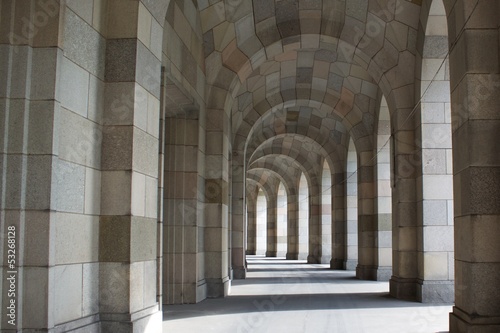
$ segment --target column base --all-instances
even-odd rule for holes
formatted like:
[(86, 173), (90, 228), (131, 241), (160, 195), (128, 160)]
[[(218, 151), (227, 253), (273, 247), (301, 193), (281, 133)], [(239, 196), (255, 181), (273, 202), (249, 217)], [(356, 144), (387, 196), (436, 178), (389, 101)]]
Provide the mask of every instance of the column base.
[(405, 300), (413, 301), (417, 301), (417, 286), (418, 284), (416, 279), (408, 279), (400, 278), (393, 275), (389, 281), (390, 285), (390, 295), (395, 298)]
[(493, 333), (500, 332), (500, 317), (482, 317), (475, 314), (472, 316), (466, 313), (455, 306), (454, 305), (453, 311), (450, 315), (450, 333)]
[(266, 251), (265, 256), (268, 257), (277, 257), (277, 252), (275, 251)]
[(450, 304), (454, 303), (455, 299), (454, 294), (454, 281), (425, 281), (419, 280), (417, 286), (417, 301), (424, 303), (443, 303)]
[(307, 259), (307, 263), (310, 264), (321, 264), (321, 258), (320, 256), (312, 255), (308, 255)]
[[(55, 326), (53, 330), (48, 328), (46, 331), (49, 332), (78, 332), (83, 329), (83, 330), (94, 331), (98, 332), (100, 325), (99, 319), (99, 315), (93, 315), (88, 317), (87, 317)], [(45, 331), (40, 329), (40, 332)], [(9, 331), (6, 328), (5, 331)], [(21, 331), (23, 330), (18, 330)]]
[(344, 270), (345, 261), (340, 259), (331, 259), (330, 262), (330, 269), (337, 270)]
[(384, 281), (389, 281), (392, 273), (392, 267), (365, 266), (358, 264), (356, 268), (356, 278), (361, 280)]
[(286, 260), (298, 260), (299, 255), (297, 254), (299, 253), (287, 253), (286, 256)]
[(244, 267), (236, 267), (238, 268), (233, 268), (233, 279), (245, 279), (246, 277), (246, 268)]
[(256, 255), (256, 251), (254, 250), (246, 250), (246, 255)]
[(206, 279), (207, 285), (207, 297), (210, 298), (219, 298), (226, 297), (229, 293), (231, 282), (231, 281), (228, 276), (221, 279), (218, 278), (214, 279)]
[(101, 314), (101, 333), (112, 333), (116, 332), (131, 333), (154, 333), (162, 331), (162, 312), (158, 310), (158, 305), (139, 311), (133, 314)]

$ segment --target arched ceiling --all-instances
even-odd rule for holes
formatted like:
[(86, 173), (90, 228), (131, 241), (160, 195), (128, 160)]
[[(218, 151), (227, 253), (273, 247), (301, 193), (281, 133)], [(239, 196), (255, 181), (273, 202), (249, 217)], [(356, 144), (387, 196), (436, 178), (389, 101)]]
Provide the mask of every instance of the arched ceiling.
[(352, 137), (359, 152), (372, 150), (379, 97), (384, 94), (391, 110), (402, 105), (413, 105), (414, 68), (420, 7), (412, 1), (378, 0), (210, 0), (200, 1), (199, 6), (204, 43), (206, 76), (208, 85), (207, 95), (209, 108), (223, 109), (230, 114), (233, 152), (243, 157), (234, 160), (244, 165), (249, 174), (271, 177), (264, 169), (279, 168), (285, 160), (294, 159), (297, 163), (289, 165), (313, 177), (325, 158), (336, 174), (345, 160), (349, 138)]

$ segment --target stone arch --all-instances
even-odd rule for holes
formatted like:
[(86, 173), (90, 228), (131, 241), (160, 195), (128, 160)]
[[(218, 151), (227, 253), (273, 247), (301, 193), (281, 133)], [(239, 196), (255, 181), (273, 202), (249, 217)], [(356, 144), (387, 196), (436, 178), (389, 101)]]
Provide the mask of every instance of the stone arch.
[[(423, 281), (421, 288), (418, 292), (418, 299), (423, 302), (454, 302), (454, 272), (453, 266), (454, 256), (453, 223), (453, 182), (450, 95), (448, 52), (448, 33), (446, 21), (446, 11), (442, 0), (434, 0), (430, 4), (425, 30), (425, 37), (422, 53), (422, 58), (420, 118), (421, 126), (417, 130), (421, 137), (417, 137), (421, 143), (422, 157), (421, 179), (422, 187), (421, 221), (422, 229), (422, 250), (419, 254), (419, 280)], [(436, 291), (435, 283), (439, 283), (440, 291)], [(440, 262), (439, 267), (436, 271), (436, 262)], [(434, 239), (439, 234), (439, 240)]]
[[(399, 158), (395, 160), (396, 178), (401, 177), (396, 182), (396, 200), (404, 202), (395, 204), (395, 221), (399, 220), (399, 214), (407, 214), (410, 209), (412, 217), (411, 223), (397, 225), (394, 231), (394, 273), (391, 282), (391, 294), (401, 298), (415, 299), (424, 302), (453, 302), (453, 291), (453, 250), (452, 193), (453, 189), (451, 161), (451, 116), (449, 111), (450, 87), (447, 67), (448, 41), (446, 23), (446, 13), (443, 0), (425, 1), (422, 7), (419, 32), (423, 38), (417, 49), (416, 84), (416, 92), (420, 100), (413, 110), (414, 135), (407, 131), (406, 139), (396, 137), (395, 146), (398, 151), (404, 144), (408, 146), (407, 151), (413, 150), (406, 162)], [(408, 190), (416, 194), (415, 198), (401, 198)], [(413, 246), (403, 244), (411, 241)]]

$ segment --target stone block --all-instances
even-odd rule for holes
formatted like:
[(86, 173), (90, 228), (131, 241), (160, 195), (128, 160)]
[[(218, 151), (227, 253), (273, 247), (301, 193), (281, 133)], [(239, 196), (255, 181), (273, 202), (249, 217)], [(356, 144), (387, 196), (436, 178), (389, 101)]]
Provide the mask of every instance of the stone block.
[(83, 317), (99, 313), (99, 263), (89, 263), (87, 264), (83, 264), (83, 278), (82, 301), (82, 315)]
[(257, 23), (275, 16), (275, 6), (274, 2), (272, 2), (264, 0), (256, 0), (253, 5), (254, 9), (254, 15), (256, 24)]
[(93, 7), (93, 2), (95, 1), (86, 1), (86, 2), (75, 0), (67, 0), (66, 5), (76, 14), (86, 22), (90, 25), (92, 25)]
[[(378, 265), (384, 267), (391, 267), (392, 265), (392, 249), (390, 248), (379, 248), (378, 253)], [(382, 279), (384, 280), (388, 280), (388, 278), (386, 279)]]
[[(22, 35), (26, 37), (31, 37), (32, 43), (30, 44), (37, 48), (42, 47), (61, 47), (60, 30), (63, 12), (58, 2), (35, 2), (31, 10), (34, 14), (35, 28), (36, 33), (31, 36), (30, 30), (25, 28), (26, 21), (22, 20), (17, 20), (23, 23), (23, 28)], [(45, 23), (38, 26), (36, 21), (38, 19)], [(26, 9), (28, 8), (24, 8), (19, 12), (22, 13)]]
[(138, 12), (138, 26), (137, 37), (146, 47), (150, 47), (151, 43), (151, 27), (153, 19), (152, 16), (146, 7), (141, 3), (139, 3)]
[(136, 88), (136, 84), (132, 82), (117, 82), (115, 83), (106, 83), (105, 88), (104, 111), (103, 120), (105, 125), (132, 125), (135, 114)]
[[(59, 120), (59, 110), (58, 105), (51, 101), (34, 101), (30, 103), (29, 121), (28, 144), (27, 151), (31, 154), (48, 154), (57, 153), (58, 149), (57, 145), (58, 139), (54, 132), (55, 123)], [(9, 117), (11, 121), (15, 119), (16, 115), (23, 116), (23, 112), (13, 113)], [(9, 144), (16, 142), (15, 140), (10, 140)], [(14, 134), (13, 128), (8, 131)], [(18, 132), (23, 132), (20, 128)], [(13, 153), (12, 149), (8, 149)]]
[(500, 193), (500, 169), (487, 167), (483, 168), (479, 167), (472, 167), (468, 169), (470, 177), (469, 179), (470, 183), (462, 183), (462, 188), (463, 198), (469, 195), (469, 208), (471, 214), (487, 214), (491, 215), (500, 213), (500, 202), (496, 199)]
[(54, 323), (57, 324), (63, 323), (78, 319), (82, 316), (82, 292), (83, 280), (82, 282), (83, 273), (81, 264), (77, 264), (73, 265), (67, 265), (57, 266), (53, 268), (52, 277), (58, 283), (55, 283), (54, 294)]
[(162, 39), (164, 31), (162, 26), (155, 20), (152, 20), (151, 31), (151, 38), (150, 36), (151, 44), (150, 49), (153, 54), (159, 59), (161, 60), (162, 56), (162, 46), (163, 44)]
[(100, 263), (99, 270), (99, 279), (100, 297), (99, 301), (100, 307), (100, 311), (110, 313), (126, 313), (129, 311), (130, 299), (130, 265), (125, 263), (114, 263), (110, 262), (108, 263)]
[(158, 198), (158, 179), (150, 177), (146, 177), (146, 190), (145, 195), (146, 199), (145, 208), (145, 217), (152, 218), (158, 218), (158, 204), (157, 206)]
[(157, 227), (157, 219), (137, 217), (132, 217), (130, 229), (131, 236), (130, 253), (130, 261), (141, 261), (156, 260)]
[[(134, 82), (136, 78), (137, 61), (138, 53), (138, 44), (145, 48), (142, 44), (135, 39), (108, 39), (106, 46), (106, 59), (105, 78), (106, 82)], [(146, 73), (142, 73), (143, 79)], [(112, 0), (112, 2), (116, 2), (116, 0)], [(157, 75), (161, 75), (158, 72)]]
[(72, 112), (62, 108), (58, 117), (65, 126), (61, 126), (57, 140), (59, 156), (63, 159), (72, 162), (97, 168), (101, 165), (101, 155), (100, 148), (102, 137), (102, 132), (100, 127), (84, 118), (79, 116)]
[(136, 172), (132, 172), (132, 187), (131, 191), (132, 195), (131, 202), (131, 211), (132, 215), (144, 217), (145, 215), (145, 203), (146, 199), (145, 195), (146, 185), (146, 175)]
[(84, 213), (85, 193), (85, 167), (61, 160), (59, 160), (57, 166), (55, 190), (56, 192), (56, 206), (58, 211), (78, 213)]
[(464, 32), (463, 37), (466, 41), (467, 45), (466, 52), (466, 67), (468, 72), (481, 73), (497, 73), (499, 68), (498, 59), (498, 32), (496, 29), (488, 30), (482, 30), (478, 31), (469, 29)]
[(424, 252), (418, 255), (422, 257), (421, 258), (422, 262), (423, 280), (447, 280), (449, 275), (448, 268), (448, 252)]
[(89, 75), (87, 71), (78, 66), (66, 57), (63, 58), (60, 81), (60, 87), (61, 105), (66, 108), (81, 115), (82, 117), (87, 117), (88, 111)]
[(87, 115), (89, 119), (101, 125), (103, 121), (104, 110), (105, 92), (105, 87), (104, 82), (100, 79), (90, 74), (90, 80), (88, 96), (88, 108)]
[(453, 181), (451, 175), (441, 175), (437, 176), (433, 175), (424, 176), (423, 183), (423, 191), (424, 199), (438, 199), (436, 200), (444, 199), (448, 199), (453, 198)]
[[(46, 266), (51, 265), (54, 261), (54, 253), (50, 253), (51, 245), (55, 240), (54, 234), (49, 231), (54, 221), (54, 215), (48, 212), (30, 211), (25, 212), (25, 223), (24, 240), (26, 241), (26, 245), (24, 249), (24, 265), (31, 266)], [(5, 217), (6, 221), (14, 221), (19, 219), (8, 215), (14, 213), (7, 211)]]
[[(6, 45), (0, 45), (0, 76), (4, 78), (8, 77), (8, 74), (11, 69), (8, 61), (11, 48), (20, 48), (21, 55), (18, 58), (23, 59), (22, 50), (23, 47)], [(9, 83), (5, 79), (0, 81), (0, 97), (4, 98), (7, 97), (7, 88), (9, 87)], [(26, 85), (18, 81), (19, 88), (14, 90), (18, 92), (21, 96), (18, 97), (26, 96)], [(20, 77), (22, 77), (22, 73), (25, 72), (25, 77), (28, 73), (26, 63), (19, 61), (21, 71), (18, 72)]]
[(10, 80), (10, 97), (13, 98), (29, 98), (29, 87), (26, 83), (31, 81), (31, 73), (28, 66), (30, 62), (29, 59), (32, 55), (32, 49), (27, 46), (14, 46), (13, 49), (15, 56), (13, 56), (10, 62), (8, 59), (9, 48), (5, 47), (2, 48), (2, 52), (1, 59), (4, 65), (0, 72), (3, 78), (7, 78), (9, 70), (12, 76), (11, 80), (4, 79), (0, 85), (6, 85), (3, 87), (0, 86), (1, 95), (6, 97), (7, 93), (7, 86)]
[(60, 265), (98, 261), (99, 237), (99, 224), (98, 217), (74, 214), (69, 214), (57, 212), (54, 224), (55, 242), (54, 248), (55, 252), (55, 263)]
[[(148, 49), (141, 43), (137, 43), (137, 57), (136, 74), (137, 82), (143, 86), (146, 90), (152, 94), (157, 98), (161, 97), (160, 96), (160, 86), (161, 64), (160, 60), (154, 56), (152, 52)], [(135, 64), (132, 65), (135, 67)]]
[(143, 309), (143, 302), (144, 280), (144, 262), (136, 262), (130, 264), (130, 311), (135, 312)]
[[(155, 97), (148, 93), (148, 102), (147, 127), (146, 129), (147, 133), (151, 135), (156, 138), (159, 138), (159, 130), (160, 108), (160, 101)], [(189, 135), (197, 137), (194, 133)]]
[(442, 174), (443, 175), (447, 173), (447, 149), (422, 149), (422, 160), (423, 168), (422, 172), (426, 175), (438, 175)]
[(56, 184), (54, 168), (57, 170), (56, 159), (49, 155), (38, 156), (35, 155), (27, 157), (27, 169), (26, 184), (27, 188), (37, 189), (37, 191), (27, 191), (26, 194), (25, 209), (41, 210), (56, 209), (56, 203), (57, 193), (53, 187)]
[(108, 38), (133, 38), (137, 37), (138, 25), (138, 14), (139, 2), (133, 1), (125, 3), (119, 0), (107, 0), (108, 4), (108, 8), (107, 9), (109, 13), (115, 13), (108, 19), (107, 26)]
[[(446, 200), (423, 200), (423, 226), (434, 225), (448, 225), (448, 204)], [(449, 213), (453, 216), (452, 212)]]
[(457, 244), (455, 256), (458, 260), (470, 262), (500, 262), (500, 254), (495, 250), (498, 236), (498, 230), (500, 227), (496, 221), (498, 216), (480, 215), (478, 216), (464, 216), (455, 218), (455, 235)]
[(425, 226), (423, 233), (424, 238), (423, 241), (423, 251), (438, 251), (445, 252), (443, 251), (453, 252), (454, 248), (453, 235), (453, 226)]
[[(102, 156), (104, 157), (102, 161), (102, 170), (130, 170), (132, 167), (132, 158), (133, 140), (136, 139), (133, 134), (134, 130), (131, 126), (109, 126), (104, 128), (104, 131), (102, 147)], [(141, 163), (148, 163), (148, 161), (144, 161)], [(138, 154), (133, 154), (135, 158)]]
[(143, 304), (144, 308), (152, 306), (156, 303), (157, 289), (157, 285), (156, 280), (157, 276), (157, 263), (155, 259), (150, 261), (144, 261), (144, 276), (143, 281), (144, 279), (143, 290)]
[(101, 196), (102, 194), (101, 211), (101, 215), (127, 215), (131, 214), (131, 188), (132, 174), (128, 171), (105, 171), (101, 173), (101, 181), (102, 187)]
[(53, 276), (53, 272), (49, 272), (49, 268), (31, 267), (25, 267), (23, 270), (23, 291), (22, 295), (23, 299), (22, 316), (23, 314), (22, 325), (24, 327), (37, 328), (42, 329), (54, 324), (54, 314), (49, 311), (48, 303), (49, 297), (49, 290), (55, 291), (55, 282)]
[(134, 128), (133, 132), (134, 134), (133, 143), (134, 147), (133, 162), (133, 169), (136, 171), (141, 172), (151, 177), (158, 178), (158, 165), (157, 161), (158, 151), (158, 146), (159, 144), (158, 139), (150, 135), (139, 129)]
[(100, 215), (101, 195), (101, 172), (91, 168), (86, 168), (85, 183), (85, 209), (84, 213), (91, 215)]
[(32, 53), (31, 80), (30, 94), (31, 100), (48, 100), (55, 99), (59, 100), (59, 88), (58, 84), (60, 71), (57, 71), (57, 65), (61, 63), (62, 59), (62, 51), (57, 48), (35, 48)]
[[(86, 22), (76, 15), (71, 11), (67, 11), (65, 16), (64, 45), (64, 55), (70, 60), (80, 66), (87, 71), (103, 80), (104, 77), (106, 45), (106, 41), (97, 31), (92, 28), (90, 20)], [(74, 3), (83, 3), (78, 6), (84, 6), (92, 10), (92, 4), (85, 6), (85, 2), (71, 1)]]

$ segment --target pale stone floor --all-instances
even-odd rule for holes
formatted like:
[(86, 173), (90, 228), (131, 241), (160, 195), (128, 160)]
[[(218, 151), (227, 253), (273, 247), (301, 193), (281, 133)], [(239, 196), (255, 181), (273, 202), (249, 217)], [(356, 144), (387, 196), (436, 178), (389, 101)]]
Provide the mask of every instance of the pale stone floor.
[(247, 279), (233, 281), (229, 297), (222, 299), (209, 299), (197, 304), (164, 307), (163, 333), (196, 333), (200, 332), (233, 333), (261, 332), (278, 333), (328, 332), (349, 333), (390, 333), (394, 332), (423, 333), (448, 332), (448, 317), (452, 305), (428, 305), (397, 300), (388, 296), (388, 283), (356, 280), (353, 272), (328, 270), (328, 265), (308, 265), (303, 261), (288, 261), (278, 258), (273, 259), (254, 256), (248, 256), (249, 270)]

